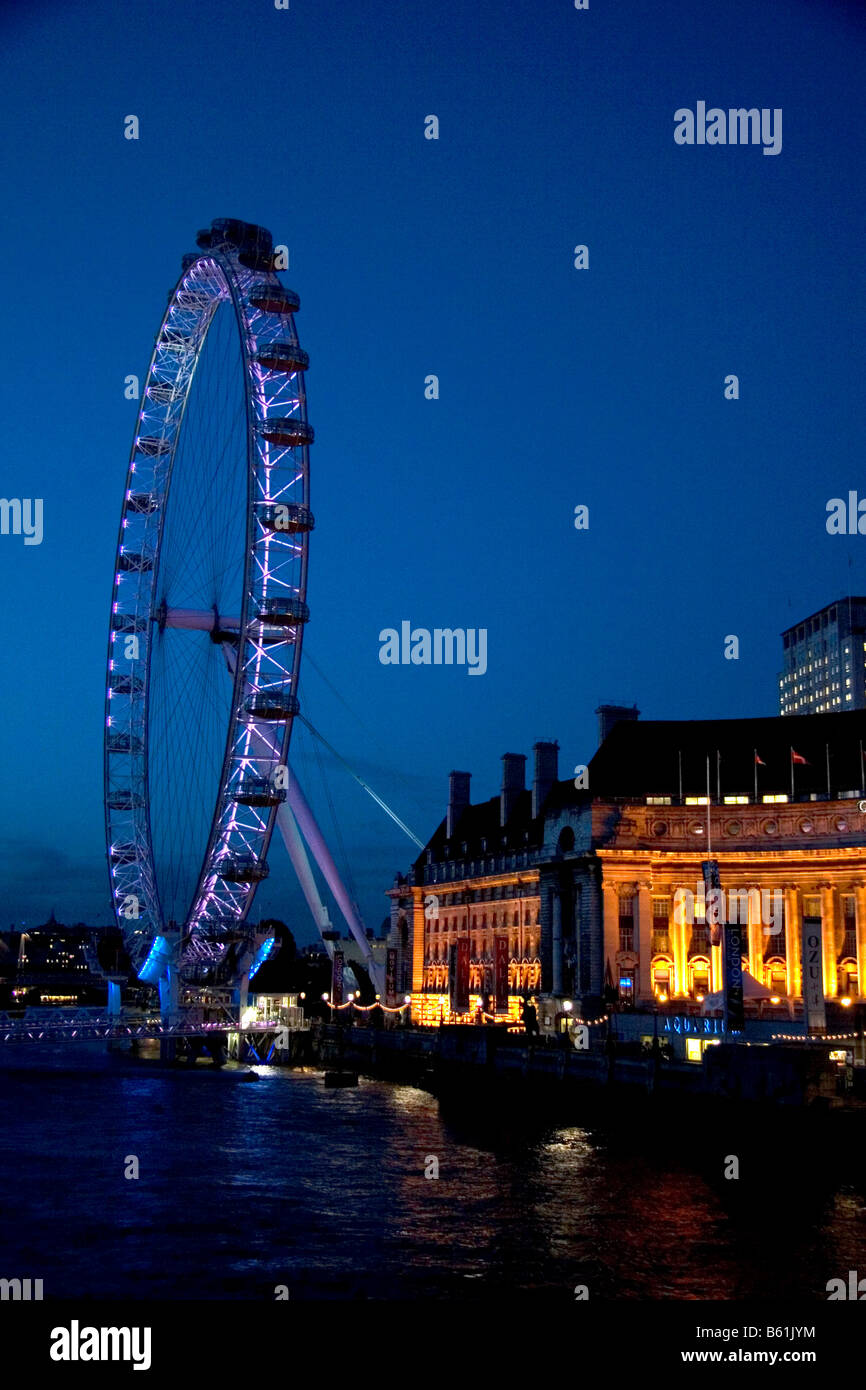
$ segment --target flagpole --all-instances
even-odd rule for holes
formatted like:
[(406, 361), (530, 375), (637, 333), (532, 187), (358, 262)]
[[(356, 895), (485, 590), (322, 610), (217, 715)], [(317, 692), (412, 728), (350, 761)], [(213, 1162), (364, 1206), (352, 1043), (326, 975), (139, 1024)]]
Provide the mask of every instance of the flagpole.
[(827, 785), (827, 789), (828, 799), (830, 799), (831, 793), (830, 763), (829, 758), (829, 742), (825, 743), (826, 761)]
[(716, 749), (717, 759), (717, 801), (721, 804), (722, 797), (721, 793), (720, 776), (721, 758), (720, 750)]
[(706, 761), (707, 806), (707, 854), (708, 860), (711, 856), (711, 806), (710, 783), (710, 763), (709, 754), (706, 754)]
[(758, 799), (758, 795), (757, 750), (753, 749), (754, 786), (754, 800), (757, 805)]
[(794, 764), (793, 749), (791, 745), (789, 748), (790, 763), (791, 781), (791, 801), (793, 802), (795, 798), (794, 779)]

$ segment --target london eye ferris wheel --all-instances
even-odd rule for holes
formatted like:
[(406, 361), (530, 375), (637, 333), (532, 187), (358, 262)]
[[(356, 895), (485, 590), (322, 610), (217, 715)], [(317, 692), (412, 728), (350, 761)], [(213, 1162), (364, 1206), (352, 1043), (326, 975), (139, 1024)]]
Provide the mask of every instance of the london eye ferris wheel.
[(198, 251), (186, 256), (155, 340), (130, 454), (115, 561), (106, 682), (104, 761), (106, 839), (114, 911), (136, 968), (172, 928), (179, 932), (178, 975), (188, 984), (213, 978), (240, 939), (257, 884), (268, 874), (267, 854), (278, 809), (286, 797), (288, 749), (298, 706), (297, 691), (305, 622), (309, 536), (314, 524), (309, 503), (309, 447), (314, 437), (306, 415), (305, 371), (309, 363), (294, 329), (299, 299), (275, 274), (272, 237), (265, 229), (232, 219), (218, 219), (197, 237)]

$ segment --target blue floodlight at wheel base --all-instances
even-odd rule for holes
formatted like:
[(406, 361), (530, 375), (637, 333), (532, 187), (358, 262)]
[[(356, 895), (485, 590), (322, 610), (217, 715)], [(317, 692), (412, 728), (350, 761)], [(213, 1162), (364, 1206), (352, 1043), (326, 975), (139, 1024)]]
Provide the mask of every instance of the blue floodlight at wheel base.
[(262, 965), (272, 954), (277, 944), (276, 938), (272, 937), (264, 941), (257, 951), (249, 971), (249, 979), (251, 981)]
[(156, 984), (161, 976), (165, 974), (170, 962), (170, 948), (164, 936), (157, 935), (154, 939), (147, 957), (138, 974), (138, 979), (151, 984)]

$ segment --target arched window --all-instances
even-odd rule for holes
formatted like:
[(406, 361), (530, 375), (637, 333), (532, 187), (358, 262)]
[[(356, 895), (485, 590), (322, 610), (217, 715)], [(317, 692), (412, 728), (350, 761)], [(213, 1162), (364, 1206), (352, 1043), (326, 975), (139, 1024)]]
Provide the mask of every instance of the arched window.
[(773, 995), (783, 998), (787, 995), (787, 973), (786, 962), (780, 958), (776, 958), (765, 962), (766, 972), (766, 982)]

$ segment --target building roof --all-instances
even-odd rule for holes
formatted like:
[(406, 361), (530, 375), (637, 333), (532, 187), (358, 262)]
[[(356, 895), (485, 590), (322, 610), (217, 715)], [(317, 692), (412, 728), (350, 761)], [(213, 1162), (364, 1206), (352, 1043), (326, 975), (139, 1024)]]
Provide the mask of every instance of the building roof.
[(709, 756), (711, 796), (716, 797), (718, 753), (722, 795), (754, 794), (755, 751), (764, 764), (757, 767), (759, 794), (791, 793), (791, 748), (808, 762), (794, 765), (796, 795), (827, 793), (827, 752), (829, 748), (830, 786), (833, 793), (862, 789), (861, 744), (866, 745), (866, 711), (857, 711), (728, 720), (623, 722), (616, 725), (589, 764), (589, 788), (592, 799), (609, 797), (642, 798), (651, 795), (678, 795), (680, 761), (683, 795), (706, 795), (706, 761)]
[[(522, 849), (540, 846), (543, 839), (543, 821), (541, 817), (532, 818), (532, 791), (525, 789), (515, 794), (511, 813), (505, 826), (501, 825), (501, 801), (498, 795), (484, 802), (466, 807), (457, 821), (449, 843), (446, 834), (447, 823), (444, 817), (415, 864), (420, 869), (426, 862), (428, 850), (432, 851), (433, 862), (437, 862), (450, 858), (463, 858), (462, 843), (467, 843), (467, 856), (475, 857), (501, 849), (504, 835), (507, 839), (508, 848)], [(451, 853), (445, 853), (446, 842), (451, 844)], [(482, 849), (481, 841), (486, 839), (487, 849)]]
[[(548, 814), (566, 806), (610, 798), (643, 800), (650, 795), (678, 797), (681, 765), (683, 796), (706, 795), (707, 760), (709, 756), (711, 797), (717, 798), (717, 766), (722, 795), (754, 795), (757, 751), (758, 795), (791, 793), (791, 748), (807, 762), (794, 764), (796, 797), (827, 793), (827, 753), (829, 748), (831, 793), (864, 789), (861, 768), (861, 741), (866, 754), (866, 710), (835, 713), (694, 721), (623, 721), (616, 724), (589, 764), (588, 790), (575, 790), (573, 777), (555, 782), (542, 809)], [(544, 816), (532, 818), (532, 793), (529, 789), (517, 793), (507, 825), (500, 826), (500, 796), (467, 807), (459, 817), (446, 854), (446, 818), (441, 821), (414, 865), (420, 874), (431, 850), (433, 861), (479, 857), (502, 850), (505, 835), (508, 849), (535, 849), (543, 844)]]
[(787, 628), (782, 631), (781, 635), (785, 636), (795, 632), (798, 627), (810, 622), (815, 618), (821, 616), (830, 609), (835, 607), (840, 610), (846, 610), (850, 604), (852, 610), (856, 607), (863, 608), (866, 604), (866, 597), (858, 596), (846, 596), (832, 601), (821, 608), (799, 619)]

